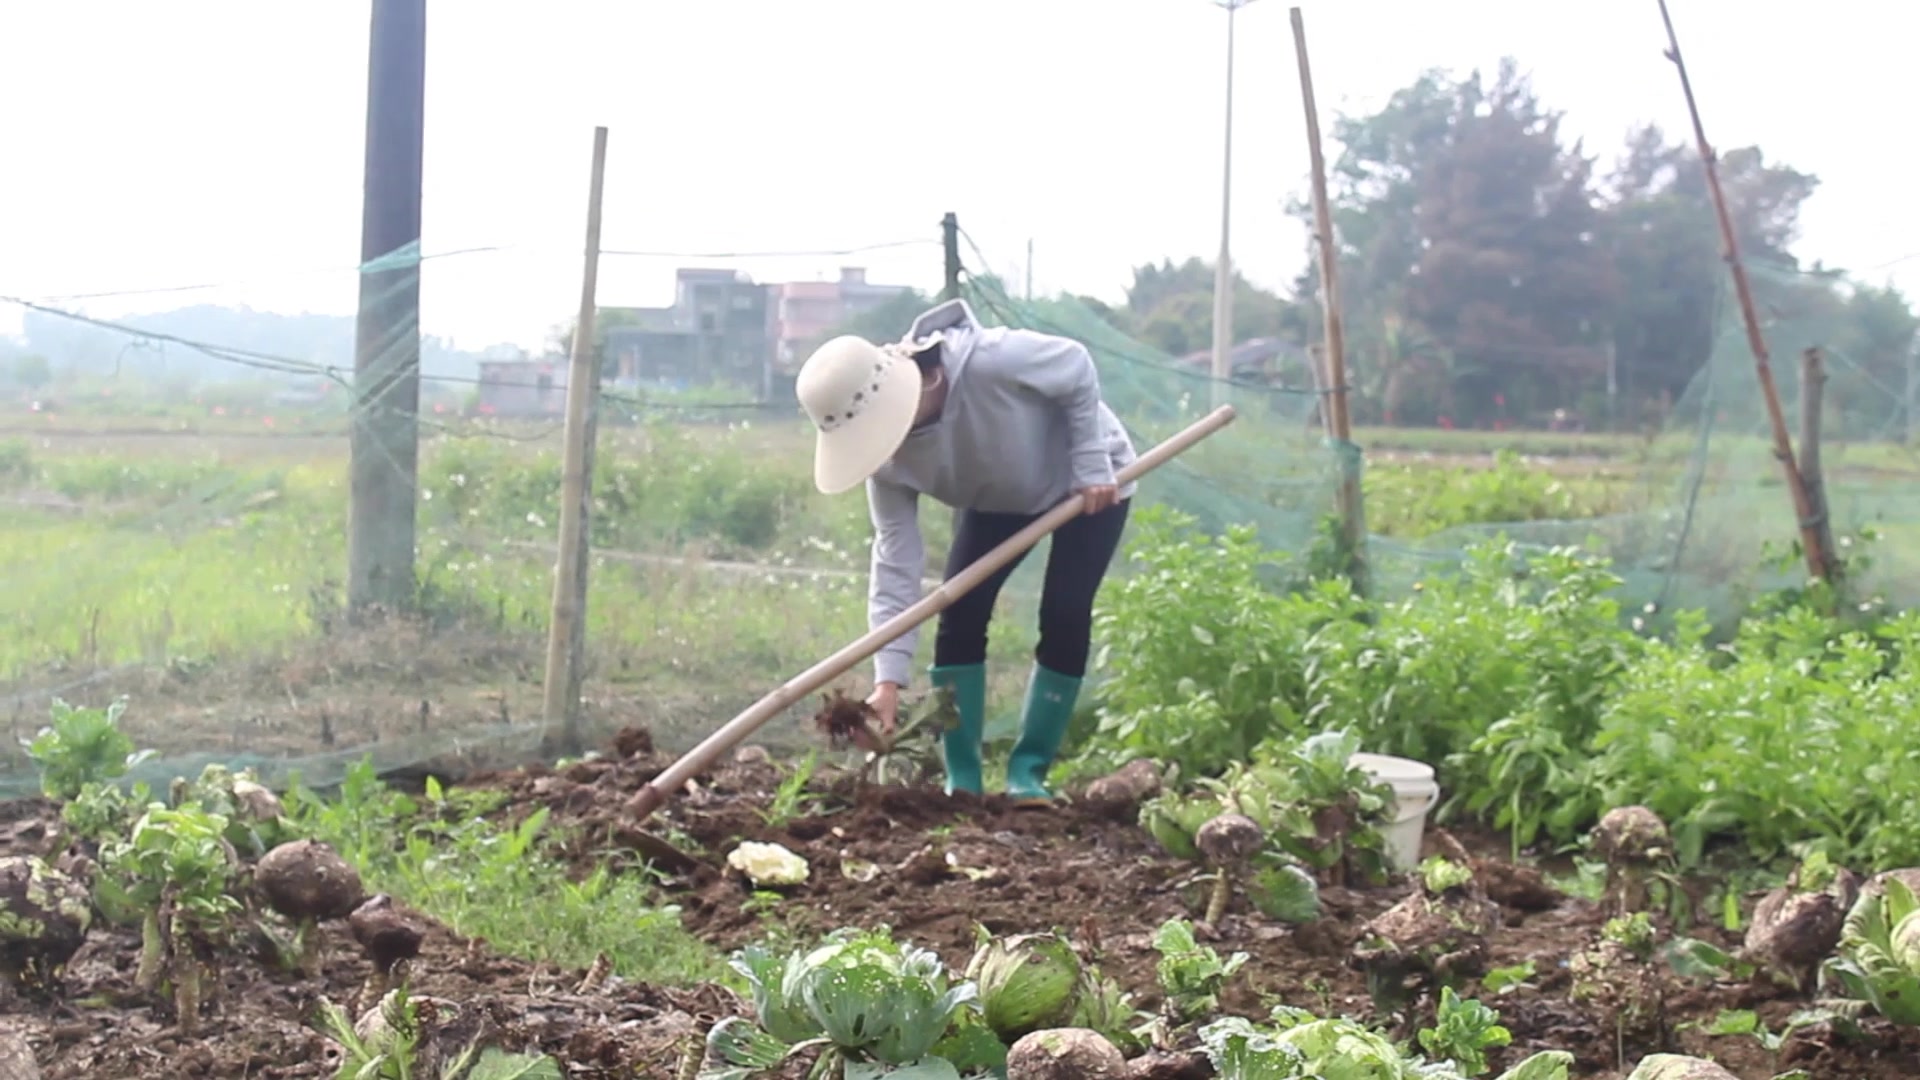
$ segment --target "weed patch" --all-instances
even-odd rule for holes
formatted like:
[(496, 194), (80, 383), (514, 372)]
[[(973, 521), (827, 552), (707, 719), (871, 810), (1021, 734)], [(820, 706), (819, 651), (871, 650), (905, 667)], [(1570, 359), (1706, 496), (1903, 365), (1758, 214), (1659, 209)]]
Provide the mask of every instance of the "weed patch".
[(653, 881), (636, 869), (603, 862), (585, 875), (570, 875), (565, 865), (548, 854), (547, 813), (538, 810), (511, 827), (496, 826), (483, 815), (499, 807), (500, 796), (482, 789), (445, 791), (432, 782), (421, 799), (384, 787), (365, 764), (351, 770), (336, 798), (322, 799), (298, 785), (287, 795), (287, 811), (300, 830), (330, 844), (360, 871), (370, 888), (387, 892), (465, 936), (483, 938), (504, 953), (573, 969), (586, 968), (604, 953), (616, 974), (653, 983), (679, 986), (719, 978), (724, 969), (717, 955), (681, 928), (678, 907), (660, 904)]

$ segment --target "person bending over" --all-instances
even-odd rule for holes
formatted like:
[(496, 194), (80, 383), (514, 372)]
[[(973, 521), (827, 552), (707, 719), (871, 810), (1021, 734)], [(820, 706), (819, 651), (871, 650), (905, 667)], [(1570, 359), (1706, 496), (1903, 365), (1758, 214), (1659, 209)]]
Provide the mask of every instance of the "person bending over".
[[(825, 342), (807, 359), (796, 380), (796, 395), (817, 429), (814, 468), (817, 489), (831, 495), (865, 484), (874, 531), (869, 591), (869, 627), (877, 628), (921, 598), (926, 556), (917, 511), (923, 494), (957, 511), (944, 576), (949, 579), (1075, 492), (1084, 496), (1085, 511), (1052, 534), (1039, 613), (1039, 635), (1016, 743), (1008, 761), (1007, 795), (1025, 805), (1051, 802), (1046, 780), (1076, 703), (1089, 658), (1093, 603), (1121, 539), (1135, 485), (1116, 486), (1116, 473), (1136, 458), (1133, 443), (1101, 395), (1096, 368), (1087, 347), (1064, 336), (981, 325), (964, 300), (942, 303), (918, 317), (903, 342), (881, 346), (851, 334)], [(1015, 560), (949, 606), (938, 618), (930, 678), (934, 686), (951, 688), (959, 716), (957, 728), (943, 736), (947, 792), (981, 793), (989, 625), (999, 591), (1021, 560)], [(876, 654), (872, 705), (886, 734), (895, 730), (900, 691), (908, 685), (918, 631), (909, 631)]]

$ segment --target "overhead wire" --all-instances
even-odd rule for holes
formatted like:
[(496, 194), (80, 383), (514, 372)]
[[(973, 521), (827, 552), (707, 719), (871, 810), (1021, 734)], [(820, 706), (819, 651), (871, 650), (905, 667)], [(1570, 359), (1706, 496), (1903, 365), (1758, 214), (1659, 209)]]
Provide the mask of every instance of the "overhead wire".
[[(130, 353), (151, 345), (163, 353), (168, 344), (196, 352), (216, 360), (274, 374), (327, 380), (352, 395), (352, 371), (343, 366), (229, 346), (95, 316), (33, 298), (7, 295), (0, 300), (42, 314), (121, 335), (129, 340), (115, 356), (116, 375)], [(189, 507), (212, 507), (226, 495), (229, 510), (256, 494), (255, 485), (243, 485), (241, 476), (230, 474), (132, 523), (146, 530), (176, 522)], [(601, 395), (603, 403), (634, 412), (679, 413), (773, 411), (778, 407), (762, 401), (672, 402), (606, 388)], [(431, 413), (410, 409), (401, 411), (420, 426), (447, 435), (492, 437), (520, 442), (544, 441), (563, 428), (563, 420), (523, 434), (484, 426), (448, 422)], [(461, 375), (417, 373), (420, 382), (541, 389), (541, 383), (511, 379), (485, 379)], [(355, 394), (338, 429), (303, 434), (337, 435), (346, 433), (374, 404)], [(865, 245), (786, 254), (844, 254), (893, 246), (905, 246), (915, 241), (899, 241), (881, 245)], [(715, 254), (615, 252), (632, 255), (656, 254), (672, 257), (721, 257)], [(389, 456), (388, 466), (398, 471), (400, 464)], [(404, 261), (416, 264), (435, 255)], [(465, 249), (455, 254), (494, 249)]]
[[(219, 345), (179, 335), (129, 325), (22, 298), (0, 295), (0, 302), (11, 303), (30, 310), (122, 334), (138, 340), (179, 346), (219, 360), (274, 373), (324, 379), (351, 391), (353, 370), (343, 365), (330, 364)], [(603, 387), (600, 399), (644, 411), (684, 412), (768, 409), (770, 404), (756, 400), (697, 402), (662, 401)], [(448, 374), (421, 373), (417, 377), (424, 383), (504, 387), (514, 389), (542, 389), (539, 382)]]
[[(137, 340), (175, 344), (217, 359), (277, 373), (323, 378), (350, 390), (352, 384), (346, 367), (224, 346), (89, 315), (57, 305), (73, 301), (241, 287), (235, 284), (202, 283), (146, 289), (96, 292), (44, 297), (0, 295), (0, 300), (30, 310), (124, 334)], [(602, 248), (601, 256), (688, 259), (724, 259), (840, 257), (876, 251), (938, 245), (932, 238), (909, 238), (857, 245), (808, 249), (699, 252)], [(637, 410), (667, 412), (733, 411), (764, 411), (770, 403), (752, 400), (691, 403), (660, 401), (603, 387), (601, 400)], [(408, 257), (393, 254), (374, 261), (387, 269), (408, 269), (437, 258), (524, 249), (503, 245), (469, 247)], [(421, 382), (495, 386), (513, 389), (539, 389), (538, 384), (456, 375), (419, 373)], [(366, 264), (332, 272), (359, 272)], [(302, 274), (329, 272), (315, 269)], [(426, 423), (426, 414), (415, 414)]]
[[(916, 238), (833, 248), (744, 251), (684, 251), (601, 248), (600, 257), (706, 260), (837, 258), (879, 251), (938, 245), (933, 238)], [(361, 274), (366, 264), (337, 265), (316, 267), (238, 281), (211, 282), (32, 296), (34, 302), (49, 304), (250, 288), (273, 282), (325, 275)], [(384, 256), (377, 260), (385, 271), (458, 256), (542, 250), (560, 256), (564, 249), (515, 245), (480, 245), (423, 254), (408, 259)], [(584, 254), (584, 250), (563, 252), (570, 257)]]

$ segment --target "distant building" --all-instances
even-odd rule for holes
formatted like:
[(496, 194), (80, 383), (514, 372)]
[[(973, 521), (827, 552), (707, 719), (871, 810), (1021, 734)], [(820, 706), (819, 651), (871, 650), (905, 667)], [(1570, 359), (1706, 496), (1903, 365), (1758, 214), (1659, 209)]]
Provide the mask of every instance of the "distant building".
[(813, 347), (829, 333), (859, 315), (879, 307), (912, 290), (909, 286), (869, 284), (864, 267), (841, 268), (838, 280), (826, 282), (793, 282), (769, 286), (770, 337), (773, 345), (773, 361), (777, 373), (791, 377)]
[(508, 418), (553, 417), (564, 415), (567, 381), (567, 365), (560, 357), (536, 360), (484, 360), (480, 362), (474, 407), (481, 415)]
[[(601, 307), (603, 377), (608, 388), (629, 390), (683, 390), (725, 383), (744, 388), (764, 401), (790, 400), (793, 373), (813, 345), (847, 321), (910, 292), (910, 287), (870, 284), (863, 268), (842, 268), (836, 281), (761, 284), (743, 273), (729, 269), (683, 268), (677, 270), (674, 304), (666, 307)], [(476, 408), (499, 417), (558, 416), (564, 413), (566, 377), (564, 356), (537, 360), (496, 358), (481, 361)]]
[(665, 308), (609, 308), (602, 311), (609, 327), (605, 333), (607, 376), (617, 385), (680, 389), (723, 382), (765, 388), (772, 351), (768, 336), (768, 286), (756, 283), (742, 272), (720, 269), (684, 268), (677, 271), (675, 304)]

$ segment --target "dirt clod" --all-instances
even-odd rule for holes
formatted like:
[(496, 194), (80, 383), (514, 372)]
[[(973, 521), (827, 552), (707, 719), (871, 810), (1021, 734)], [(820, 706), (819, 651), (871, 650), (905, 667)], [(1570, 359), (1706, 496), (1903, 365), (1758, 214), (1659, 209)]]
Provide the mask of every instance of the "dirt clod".
[(351, 913), (349, 924), (353, 938), (364, 950), (378, 973), (390, 974), (399, 963), (416, 958), (426, 937), (424, 928), (397, 907), (389, 896), (381, 894), (370, 898)]
[(1611, 863), (1633, 865), (1651, 862), (1667, 853), (1670, 843), (1667, 825), (1650, 808), (1635, 805), (1614, 808), (1604, 814), (1593, 830), (1593, 840), (1596, 850)]
[(1564, 896), (1549, 883), (1539, 869), (1486, 859), (1474, 859), (1471, 864), (1476, 877), (1482, 884), (1489, 898), (1503, 907), (1523, 912), (1536, 913), (1551, 910), (1563, 902)]
[(1108, 1039), (1094, 1031), (1078, 1028), (1061, 1028), (1035, 1032), (1019, 1039), (1010, 1048), (1007, 1059), (1007, 1080), (1123, 1080), (1127, 1072), (1126, 1060)]
[(865, 702), (851, 698), (838, 691), (823, 696), (823, 705), (813, 718), (812, 722), (816, 730), (825, 737), (833, 748), (842, 749), (851, 746), (872, 752), (884, 751), (884, 741), (877, 729), (878, 717), (873, 708)]
[(327, 844), (310, 840), (298, 840), (277, 846), (261, 858), (254, 871), (254, 881), (269, 905), (279, 913), (293, 919), (331, 920), (348, 916), (364, 901), (365, 895), (359, 874)]
[(1756, 905), (1740, 953), (1743, 958), (1791, 979), (1804, 993), (1814, 989), (1818, 966), (1830, 956), (1841, 940), (1844, 921), (1857, 898), (1860, 884), (1858, 876), (1842, 867), (1829, 886), (1816, 890), (1801, 890), (1801, 870), (1797, 868), (1784, 886), (1774, 889)]
[(1136, 759), (1116, 771), (1089, 784), (1082, 796), (1082, 802), (1090, 809), (1114, 820), (1132, 821), (1142, 803), (1160, 792), (1162, 779), (1158, 766), (1149, 759)]
[(39, 985), (66, 965), (83, 944), (92, 920), (91, 901), (85, 886), (35, 856), (0, 858), (0, 983), (24, 977)]
[(0, 1032), (0, 1080), (41, 1080), (42, 1074), (26, 1041), (16, 1033)]
[(1204, 1054), (1192, 1052), (1151, 1051), (1129, 1062), (1126, 1074), (1127, 1080), (1211, 1080), (1217, 1073)]
[(612, 742), (612, 748), (616, 756), (621, 759), (630, 759), (648, 757), (654, 753), (654, 741), (651, 731), (642, 726), (629, 726), (617, 733)]
[(232, 790), (238, 809), (245, 820), (256, 822), (266, 822), (280, 819), (285, 812), (280, 799), (271, 790), (256, 782), (244, 779), (237, 779), (233, 782)]

